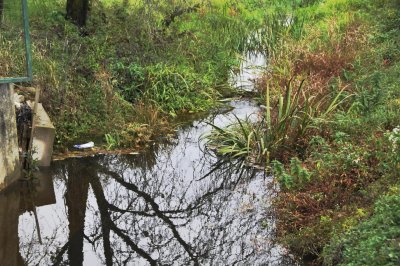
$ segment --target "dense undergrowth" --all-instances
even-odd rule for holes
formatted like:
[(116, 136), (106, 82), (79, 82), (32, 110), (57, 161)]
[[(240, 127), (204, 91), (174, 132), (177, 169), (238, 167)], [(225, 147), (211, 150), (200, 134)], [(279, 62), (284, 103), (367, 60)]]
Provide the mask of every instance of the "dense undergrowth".
[[(156, 132), (162, 132), (169, 129), (168, 122), (180, 112), (198, 112), (208, 110), (216, 105), (216, 100), (228, 90), (226, 83), (230, 70), (238, 64), (239, 55), (250, 47), (253, 49), (261, 46), (256, 39), (248, 41), (248, 36), (263, 25), (265, 18), (263, 10), (266, 5), (266, 1), (144, 1), (138, 0), (124, 1), (112, 0), (92, 2), (86, 27), (81, 29), (65, 19), (65, 2), (60, 0), (52, 1), (35, 1), (29, 1), (34, 77), (31, 86), (41, 88), (43, 102), (56, 125), (58, 146), (62, 147), (74, 141), (85, 141), (92, 137), (107, 135), (108, 147), (133, 146), (141, 141), (145, 142)], [(0, 64), (10, 71), (9, 76), (23, 71), (23, 66), (19, 66), (21, 49), (1, 49)], [(2, 45), (14, 47), (19, 45), (17, 40), (12, 40), (2, 33)], [(140, 140), (140, 136), (146, 136), (145, 140)]]
[[(399, 210), (393, 206), (393, 202), (398, 199), (398, 191), (395, 187), (399, 184), (399, 152), (397, 144), (398, 138), (396, 127), (400, 122), (397, 100), (399, 96), (400, 88), (398, 83), (400, 60), (398, 51), (400, 38), (398, 1), (384, 1), (379, 4), (367, 1), (360, 2), (342, 1), (333, 14), (354, 14), (354, 19), (345, 25), (341, 31), (344, 35), (351, 34), (344, 47), (347, 51), (337, 48), (337, 57), (349, 56), (349, 58), (321, 59), (323, 51), (317, 56), (313, 55), (305, 56), (303, 64), (320, 67), (311, 78), (326, 70), (333, 78), (318, 88), (333, 88), (343, 86), (352, 95), (351, 100), (338, 109), (328, 122), (319, 125), (317, 131), (311, 135), (303, 152), (297, 155), (301, 160), (292, 160), (289, 169), (275, 172), (283, 188), (276, 203), (277, 210), (280, 216), (279, 231), (285, 242), (300, 256), (311, 255), (318, 257), (318, 261), (326, 264), (365, 265), (395, 265), (399, 263), (398, 251), (399, 239)], [(379, 201), (377, 207), (373, 209), (373, 203), (383, 195), (397, 191), (390, 201), (388, 196)], [(379, 219), (387, 219), (385, 226), (387, 233), (383, 233), (380, 229)], [(392, 207), (381, 208), (385, 204), (392, 204)], [(336, 75), (329, 67), (338, 69)], [(332, 250), (332, 245), (341, 247)], [(328, 64), (315, 64), (314, 61)], [(357, 45), (361, 39), (362, 46)], [(329, 24), (329, 16), (325, 23)]]
[(274, 204), (278, 215), (277, 230), (281, 242), (299, 257), (312, 259), (312, 263), (330, 265), (398, 265), (400, 261), (399, 254), (400, 236), (399, 232), (400, 214), (397, 204), (399, 199), (399, 137), (400, 113), (399, 109), (400, 77), (400, 2), (395, 0), (375, 1), (326, 0), (314, 1), (292, 10), (292, 32), (288, 31), (278, 40), (279, 46), (271, 55), (270, 69), (259, 82), (260, 96), (266, 107), (265, 117), (260, 122), (241, 121), (225, 129), (216, 130), (210, 137), (210, 142), (221, 153), (237, 157), (245, 157), (249, 162), (262, 164), (273, 173), (281, 188)]

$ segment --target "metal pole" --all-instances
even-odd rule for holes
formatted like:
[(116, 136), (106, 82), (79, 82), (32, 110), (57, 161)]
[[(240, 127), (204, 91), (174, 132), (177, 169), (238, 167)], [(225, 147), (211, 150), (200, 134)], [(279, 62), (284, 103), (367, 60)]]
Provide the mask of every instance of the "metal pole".
[(22, 8), (23, 20), (24, 30), (25, 48), (26, 60), (27, 76), (27, 80), (25, 81), (31, 81), (32, 77), (32, 67), (31, 48), (31, 44), (29, 30), (29, 24), (28, 11), (27, 0), (21, 0), (22, 2)]
[(24, 36), (25, 52), (25, 56), (26, 72), (24, 76), (22, 77), (4, 77), (0, 78), (0, 84), (4, 84), (20, 82), (28, 82), (32, 81), (32, 65), (31, 44), (29, 30), (28, 6), (27, 0), (21, 0), (22, 7), (23, 23)]

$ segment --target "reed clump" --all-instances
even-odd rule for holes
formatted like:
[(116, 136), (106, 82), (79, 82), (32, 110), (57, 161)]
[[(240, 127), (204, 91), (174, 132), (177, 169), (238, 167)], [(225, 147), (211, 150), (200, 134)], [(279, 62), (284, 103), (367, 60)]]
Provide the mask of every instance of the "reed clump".
[(283, 93), (278, 93), (276, 98), (271, 96), (269, 86), (266, 90), (266, 98), (265, 113), (259, 121), (254, 122), (249, 119), (241, 120), (236, 117), (236, 122), (225, 128), (220, 128), (214, 125), (213, 126), (215, 130), (208, 136), (208, 145), (214, 148), (218, 154), (226, 156), (231, 156), (235, 158), (243, 158), (252, 164), (260, 164), (268, 167), (272, 160), (279, 160), (286, 161), (297, 154), (304, 148), (305, 138), (311, 137), (310, 133), (316, 130), (319, 124), (325, 121), (329, 116), (347, 97), (342, 97), (343, 89), (335, 95), (325, 95), (325, 97), (316, 97), (307, 93), (304, 87), (305, 79), (298, 82), (291, 78), (286, 85)]

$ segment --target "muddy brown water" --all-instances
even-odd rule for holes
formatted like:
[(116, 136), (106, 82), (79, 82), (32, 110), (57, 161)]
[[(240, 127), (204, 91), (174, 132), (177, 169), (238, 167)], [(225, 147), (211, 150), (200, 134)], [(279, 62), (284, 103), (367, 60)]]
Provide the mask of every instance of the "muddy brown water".
[(223, 127), (233, 122), (235, 117), (257, 119), (262, 115), (258, 106), (249, 100), (237, 100), (230, 103), (233, 109), (229, 112), (213, 114), (182, 125), (173, 139), (155, 143), (147, 150), (138, 154), (112, 155), (99, 155), (82, 158), (72, 158), (54, 162), (50, 168), (39, 172), (39, 178), (42, 183), (34, 198), (36, 205), (44, 205), (37, 208), (42, 240), (39, 244), (35, 221), (32, 212), (26, 212), (25, 197), (11, 189), (0, 194), (0, 265), (17, 265), (23, 259), (27, 265), (292, 265), (291, 257), (286, 250), (274, 242), (275, 233), (273, 213), (269, 205), (273, 194), (270, 189), (272, 179), (261, 171), (244, 166), (241, 162), (220, 158), (206, 149), (203, 136), (212, 130), (210, 123)]

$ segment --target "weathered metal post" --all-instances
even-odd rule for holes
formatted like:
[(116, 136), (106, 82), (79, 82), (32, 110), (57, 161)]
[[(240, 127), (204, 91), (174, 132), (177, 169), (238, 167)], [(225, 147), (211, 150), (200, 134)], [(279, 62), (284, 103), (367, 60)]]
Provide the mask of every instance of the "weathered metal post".
[(16, 124), (16, 117), (13, 96), (13, 86), (9, 84), (0, 84), (0, 190), (18, 179), (20, 174), (20, 169), (18, 145), (18, 140)]

